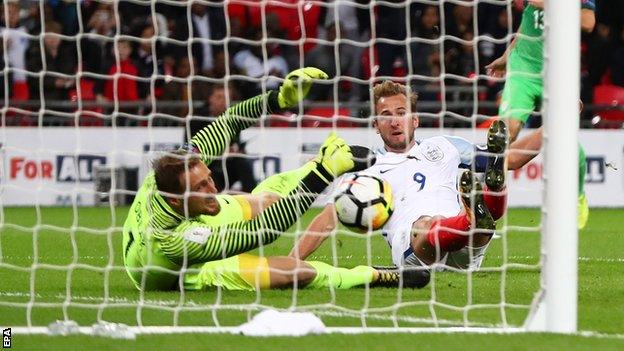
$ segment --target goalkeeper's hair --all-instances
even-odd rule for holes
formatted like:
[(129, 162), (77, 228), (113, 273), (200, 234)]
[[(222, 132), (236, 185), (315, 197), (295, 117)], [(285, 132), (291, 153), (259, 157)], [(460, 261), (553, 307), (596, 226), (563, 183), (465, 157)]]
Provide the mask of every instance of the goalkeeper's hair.
[(191, 169), (202, 162), (198, 154), (189, 153), (187, 150), (179, 150), (165, 154), (152, 162), (154, 171), (157, 189), (162, 192), (177, 194), (183, 194), (186, 189), (183, 183), (184, 177), (180, 176), (186, 171)]
[(405, 95), (410, 103), (410, 108), (411, 112), (416, 112), (417, 106), (418, 94), (412, 91), (408, 86), (388, 80), (386, 80), (381, 83), (376, 84), (373, 88), (373, 96), (374, 108), (376, 112), (376, 105), (380, 98), (385, 97), (399, 95)]

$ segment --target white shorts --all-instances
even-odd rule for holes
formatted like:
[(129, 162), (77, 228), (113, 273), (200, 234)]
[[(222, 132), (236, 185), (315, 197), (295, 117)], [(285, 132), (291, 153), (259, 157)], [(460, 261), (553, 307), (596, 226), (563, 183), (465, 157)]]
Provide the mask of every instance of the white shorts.
[[(457, 251), (445, 253), (437, 263), (445, 266), (460, 269), (478, 270), (481, 266), (486, 251), (489, 245), (489, 241), (486, 245), (479, 247), (473, 247), (467, 246)], [(419, 266), (426, 267), (430, 266), (418, 259), (411, 246), (411, 226), (409, 230), (404, 230), (394, 236), (393, 241), (391, 246), (393, 263), (397, 266)], [(442, 265), (438, 270), (445, 270)]]

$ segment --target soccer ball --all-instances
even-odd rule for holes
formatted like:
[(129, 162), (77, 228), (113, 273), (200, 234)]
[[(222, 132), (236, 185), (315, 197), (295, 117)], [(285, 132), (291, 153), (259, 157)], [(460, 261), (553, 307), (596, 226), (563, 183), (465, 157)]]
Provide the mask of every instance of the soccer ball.
[(339, 221), (344, 225), (354, 230), (365, 232), (369, 230), (376, 230), (382, 227), (389, 219), (393, 211), (393, 202), (392, 191), (389, 183), (374, 175), (360, 173), (346, 176), (339, 184), (337, 193), (334, 204)]

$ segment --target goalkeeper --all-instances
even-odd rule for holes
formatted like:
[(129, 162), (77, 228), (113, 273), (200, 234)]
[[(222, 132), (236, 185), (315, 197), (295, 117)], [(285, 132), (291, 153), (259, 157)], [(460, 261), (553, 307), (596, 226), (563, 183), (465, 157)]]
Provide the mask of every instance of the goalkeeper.
[[(213, 157), (220, 156), (234, 135), (257, 122), (266, 107), (268, 114), (295, 106), (308, 92), (314, 79), (327, 79), (325, 72), (309, 67), (290, 72), (279, 91), (271, 91), (242, 102), (230, 108), (213, 123), (198, 133), (190, 142), (200, 154), (188, 154), (183, 151), (166, 155), (154, 161), (154, 170), (147, 175), (133, 202), (123, 228), (123, 255), (126, 271), (137, 288), (147, 290), (196, 290), (217, 285), (226, 289), (248, 290), (291, 286), (294, 282), (314, 288), (327, 287), (343, 288), (370, 283), (395, 286), (405, 278), (394, 272), (379, 271), (370, 267), (360, 266), (350, 270), (335, 267), (319, 262), (305, 262), (285, 257), (266, 258), (240, 254), (274, 241), (307, 210), (317, 195), (337, 176), (349, 171), (356, 171), (367, 167), (366, 162), (358, 162), (354, 156), (366, 156), (369, 149), (348, 146), (333, 133), (325, 141), (315, 159), (282, 179), (281, 190), (274, 181), (263, 184), (265, 189), (279, 195), (280, 199), (253, 218), (248, 214), (243, 221), (223, 216), (211, 220), (211, 216), (219, 214), (222, 200), (216, 200), (216, 191), (207, 166)], [(245, 202), (243, 197), (229, 200)]]
[[(543, 57), (544, 0), (524, 0), (525, 6), (520, 24), (519, 33), (502, 56), (486, 66), (489, 75), (496, 77), (503, 77), (508, 71), (498, 115), (507, 119), (511, 141), (515, 140), (518, 134), (541, 99), (543, 94), (543, 81), (542, 77)], [(586, 161), (584, 149), (579, 145), (579, 186), (578, 190), (579, 212), (578, 222), (580, 229), (584, 227), (587, 221), (589, 212), (587, 201), (584, 191), (584, 185), (586, 170)], [(595, 24), (595, 0), (576, 0), (581, 2), (581, 29), (586, 32), (591, 32)]]

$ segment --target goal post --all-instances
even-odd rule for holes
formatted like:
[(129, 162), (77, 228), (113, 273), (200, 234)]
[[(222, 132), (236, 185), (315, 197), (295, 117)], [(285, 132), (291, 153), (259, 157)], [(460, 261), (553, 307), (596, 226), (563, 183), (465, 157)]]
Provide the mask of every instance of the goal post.
[(577, 223), (578, 155), (579, 106), (580, 74), (580, 1), (551, 0), (546, 2), (545, 17), (546, 42), (544, 54), (545, 60), (545, 85), (544, 94), (545, 116), (544, 121), (545, 129), (544, 136), (545, 146), (544, 179), (545, 187), (543, 217), (544, 228), (542, 232), (545, 255), (543, 264), (544, 298), (543, 302), (546, 312), (545, 331), (570, 333), (577, 331), (578, 276), (578, 230)]

